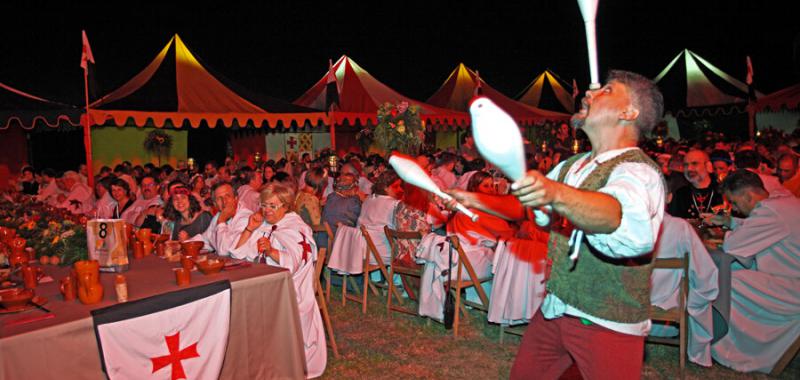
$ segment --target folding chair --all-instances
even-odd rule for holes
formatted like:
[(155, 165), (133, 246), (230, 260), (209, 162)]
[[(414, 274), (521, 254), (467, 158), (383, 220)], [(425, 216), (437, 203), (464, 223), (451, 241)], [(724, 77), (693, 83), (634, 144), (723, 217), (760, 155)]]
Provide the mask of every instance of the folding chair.
[[(458, 262), (456, 275), (456, 279), (450, 281), (450, 291), (454, 293), (456, 302), (455, 307), (456, 311), (461, 310), (466, 318), (467, 314), (464, 305), (468, 305), (474, 308), (484, 311), (488, 311), (489, 303), (489, 299), (484, 290), (481, 284), (492, 279), (491, 275), (483, 278), (478, 278), (469, 259), (463, 250), (458, 237), (452, 234), (449, 238), (452, 247), (457, 251), (458, 257)], [(480, 299), (480, 304), (461, 299), (461, 290), (469, 287), (474, 287)], [(460, 318), (458, 312), (455, 312), (453, 327), (454, 332), (454, 336), (458, 336), (458, 331)], [(464, 269), (469, 276), (469, 280), (462, 280), (462, 276)]]
[[(315, 234), (320, 233), (325, 233), (327, 237), (326, 252), (329, 255), (332, 251), (332, 247), (334, 239), (334, 235), (330, 226), (326, 221), (321, 224), (311, 225), (312, 230)], [(329, 285), (330, 281), (330, 271), (327, 267), (327, 256), (323, 266), (324, 271), (322, 275), (323, 275), (327, 286), (324, 292), (325, 296), (325, 300), (330, 304), (330, 295), (329, 291), (330, 289)], [(320, 249), (324, 247), (319, 247)]]
[[(380, 255), (370, 235), (365, 226), (361, 225), (360, 229), (367, 245), (366, 252), (364, 256), (363, 275), (362, 300), (358, 301), (362, 303), (362, 313), (366, 315), (367, 303), (367, 288), (370, 288), (375, 295), (379, 294), (369, 277), (370, 273), (376, 270), (380, 270), (385, 279), (389, 284), (389, 297), (393, 294), (399, 299), (401, 296), (395, 287), (392, 287), (393, 280), (387, 270), (386, 265)], [(370, 257), (374, 258), (375, 264), (371, 263)]]
[(784, 353), (775, 365), (770, 373), (771, 376), (776, 376), (780, 375), (797, 354), (800, 349), (800, 336), (795, 341)]
[[(384, 229), (390, 243), (391, 258), (388, 275), (389, 290), (387, 298), (387, 313), (391, 314), (392, 310), (414, 315), (416, 315), (418, 311), (410, 309), (392, 305), (392, 294), (395, 293), (395, 287), (393, 279), (394, 274), (400, 275), (405, 289), (408, 294), (410, 299), (417, 299), (412, 290), (406, 281), (406, 276), (421, 278), (423, 269), (423, 265), (416, 265), (412, 267), (400, 265), (396, 262), (396, 258), (399, 252), (398, 240), (416, 240), (418, 243), (422, 238), (422, 234), (418, 231), (397, 231), (385, 226)], [(400, 305), (404, 304), (404, 300), (400, 296), (397, 300)]]
[(679, 324), (679, 335), (675, 338), (654, 337), (650, 336), (646, 337), (646, 342), (679, 346), (680, 364), (681, 374), (685, 370), (687, 354), (688, 324), (688, 313), (687, 302), (689, 283), (689, 253), (681, 258), (673, 258), (655, 259), (653, 269), (665, 269), (682, 270), (683, 274), (680, 285), (679, 296), (679, 306), (668, 310), (662, 309), (652, 304), (650, 308), (650, 319), (656, 321)]
[[(327, 248), (318, 248), (317, 261), (315, 264), (315, 293), (325, 325), (335, 358), (340, 358), (334, 332), (327, 306), (327, 302), (325, 299), (321, 284), (319, 280), (325, 261), (327, 254)], [(329, 226), (328, 229), (330, 231)]]

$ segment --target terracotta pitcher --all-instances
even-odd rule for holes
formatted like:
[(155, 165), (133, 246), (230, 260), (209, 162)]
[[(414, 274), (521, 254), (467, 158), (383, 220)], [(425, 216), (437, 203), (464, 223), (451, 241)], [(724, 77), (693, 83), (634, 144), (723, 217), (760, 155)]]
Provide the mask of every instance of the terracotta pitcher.
[(11, 253), (9, 257), (9, 263), (12, 267), (18, 265), (26, 264), (29, 258), (25, 251), (26, 239), (17, 237), (10, 240), (9, 245), (11, 249)]
[(148, 256), (152, 253), (153, 249), (152, 237), (152, 233), (151, 229), (147, 228), (142, 228), (137, 231), (136, 235), (138, 240), (142, 243), (143, 251), (144, 256)]
[(83, 260), (75, 263), (74, 267), (77, 274), (78, 288), (78, 297), (83, 304), (93, 304), (101, 301), (103, 297), (103, 287), (99, 280), (99, 263), (95, 260)]

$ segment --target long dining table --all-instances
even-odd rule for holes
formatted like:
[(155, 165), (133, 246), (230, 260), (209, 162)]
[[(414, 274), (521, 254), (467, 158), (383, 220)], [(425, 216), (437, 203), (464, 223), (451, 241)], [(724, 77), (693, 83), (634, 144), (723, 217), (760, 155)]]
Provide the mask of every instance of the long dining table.
[[(127, 279), (129, 301), (146, 298), (186, 288), (226, 280), (231, 282), (231, 308), (230, 329), (224, 362), (219, 378), (228, 379), (278, 378), (285, 379), (303, 379), (306, 371), (302, 334), (294, 287), (290, 273), (283, 269), (260, 264), (255, 264), (208, 275), (193, 270), (190, 285), (178, 287), (173, 270), (181, 263), (171, 263), (155, 256), (131, 261), (129, 271), (123, 273)], [(48, 300), (44, 305), (53, 315), (36, 308), (17, 313), (0, 310), (0, 379), (104, 379), (91, 311), (117, 304), (114, 286), (115, 273), (102, 273), (100, 277), (104, 288), (104, 297), (100, 303), (85, 306), (78, 300), (65, 302), (59, 290), (59, 280), (69, 274), (70, 267), (43, 266), (44, 272), (55, 281), (39, 284), (35, 290), (37, 296)]]

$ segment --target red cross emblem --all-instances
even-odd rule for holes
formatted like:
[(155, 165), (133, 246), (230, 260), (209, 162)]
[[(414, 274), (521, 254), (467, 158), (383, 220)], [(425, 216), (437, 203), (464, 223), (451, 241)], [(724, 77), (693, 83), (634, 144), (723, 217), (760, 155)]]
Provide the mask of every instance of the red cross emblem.
[(290, 149), (294, 150), (294, 146), (297, 144), (297, 140), (292, 136), (290, 136), (288, 140), (287, 139), (286, 144), (290, 146)]
[(303, 258), (303, 262), (306, 262), (308, 258), (308, 254), (311, 253), (311, 247), (309, 243), (306, 240), (305, 236), (302, 233), (301, 235), (304, 239), (300, 242), (297, 243), (302, 247), (303, 251), (302, 258)]
[(168, 365), (172, 365), (172, 380), (183, 379), (187, 378), (184, 370), (181, 361), (187, 359), (195, 358), (200, 356), (197, 350), (197, 342), (181, 350), (180, 347), (180, 340), (179, 336), (180, 332), (177, 332), (173, 335), (169, 336), (165, 336), (166, 343), (169, 351), (169, 355), (151, 358), (153, 366), (152, 373), (153, 373)]

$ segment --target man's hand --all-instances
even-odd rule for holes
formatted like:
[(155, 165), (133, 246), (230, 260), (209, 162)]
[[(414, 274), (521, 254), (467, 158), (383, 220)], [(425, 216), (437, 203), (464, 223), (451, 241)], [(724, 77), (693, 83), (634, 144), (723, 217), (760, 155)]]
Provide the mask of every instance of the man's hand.
[(723, 226), (730, 227), (732, 218), (728, 215), (722, 214), (714, 214), (703, 218), (703, 222), (708, 225)]
[(512, 184), (512, 194), (517, 197), (524, 206), (533, 207), (539, 207), (551, 204), (558, 199), (562, 185), (555, 181), (550, 180), (543, 174), (535, 170), (531, 170), (526, 173), (524, 178)]
[(219, 219), (218, 220), (218, 224), (225, 223), (235, 215), (236, 210), (237, 209), (233, 207), (229, 207), (224, 209), (220, 211)]

